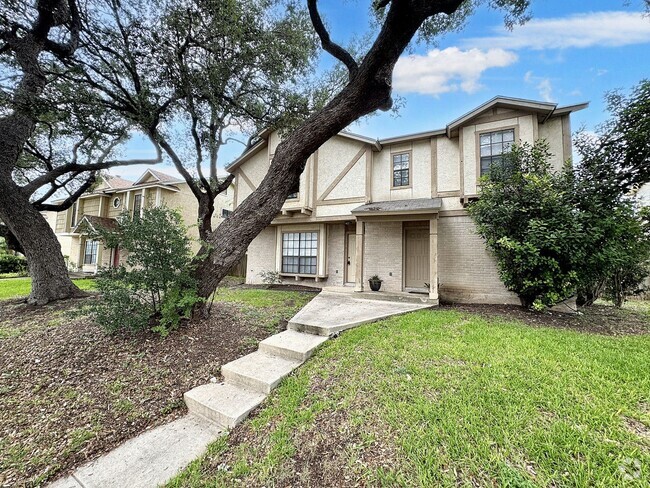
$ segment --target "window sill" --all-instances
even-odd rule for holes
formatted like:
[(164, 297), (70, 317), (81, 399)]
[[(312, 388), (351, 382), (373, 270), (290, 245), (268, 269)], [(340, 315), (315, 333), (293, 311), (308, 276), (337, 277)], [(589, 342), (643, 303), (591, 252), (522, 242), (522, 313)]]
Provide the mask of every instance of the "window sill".
[(329, 275), (300, 274), (302, 273), (279, 273), (280, 276), (288, 278), (294, 277), (296, 281), (298, 281), (302, 279), (314, 279), (315, 281), (319, 281), (323, 279), (327, 279)]

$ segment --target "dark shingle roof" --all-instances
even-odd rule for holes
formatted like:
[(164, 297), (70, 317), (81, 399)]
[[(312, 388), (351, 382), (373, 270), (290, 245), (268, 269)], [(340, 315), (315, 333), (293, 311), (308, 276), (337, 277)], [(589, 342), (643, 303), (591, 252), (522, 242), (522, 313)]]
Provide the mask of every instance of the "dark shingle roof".
[(359, 206), (351, 211), (356, 215), (368, 215), (380, 213), (418, 213), (437, 212), (441, 207), (441, 198), (424, 198), (420, 199), (416, 199), (389, 201), (375, 202)]

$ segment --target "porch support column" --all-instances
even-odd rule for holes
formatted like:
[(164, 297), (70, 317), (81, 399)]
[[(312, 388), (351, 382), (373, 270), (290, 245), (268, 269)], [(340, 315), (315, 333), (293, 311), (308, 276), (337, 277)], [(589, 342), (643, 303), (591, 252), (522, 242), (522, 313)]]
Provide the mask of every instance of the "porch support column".
[(429, 299), (437, 302), (439, 298), (438, 293), (438, 266), (437, 262), (438, 252), (438, 218), (437, 214), (434, 218), (430, 219), (429, 241), (430, 257), (430, 267), (429, 274), (430, 280)]
[(364, 287), (363, 273), (364, 267), (363, 265), (364, 261), (364, 242), (365, 226), (364, 222), (357, 220), (356, 225), (356, 236), (355, 243), (356, 241), (355, 258), (356, 262), (355, 277), (355, 292), (364, 292)]

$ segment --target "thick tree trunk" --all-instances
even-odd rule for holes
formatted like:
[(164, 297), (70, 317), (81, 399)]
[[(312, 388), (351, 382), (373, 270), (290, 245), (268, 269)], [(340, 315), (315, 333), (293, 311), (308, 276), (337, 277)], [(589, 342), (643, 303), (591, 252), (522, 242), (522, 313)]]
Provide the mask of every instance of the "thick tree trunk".
[(198, 200), (198, 224), (199, 236), (202, 243), (207, 241), (212, 233), (212, 219), (214, 212), (214, 199), (212, 198), (206, 193)]
[(27, 141), (35, 128), (39, 97), (45, 88), (47, 81), (39, 63), (39, 57), (43, 51), (50, 29), (61, 24), (61, 19), (56, 18), (57, 13), (65, 12), (70, 13), (66, 6), (62, 6), (59, 0), (38, 3), (39, 14), (30, 31), (23, 39), (14, 38), (9, 41), (15, 55), (16, 61), (23, 73), (12, 100), (13, 112), (0, 119), (0, 218), (20, 244), (27, 259), (32, 282), (32, 290), (27, 302), (42, 305), (54, 300), (83, 295), (81, 291), (73, 284), (68, 275), (59, 244), (53, 231), (45, 219), (30, 203), (29, 197), (12, 179), (13, 171)]
[[(392, 106), (391, 91), (392, 72), (396, 62), (424, 20), (430, 16), (442, 11), (430, 2), (396, 1), (392, 2), (384, 24), (375, 42), (346, 87), (320, 111), (312, 116), (295, 130), (277, 147), (272, 164), (260, 185), (206, 240), (208, 244), (201, 249), (199, 256), (209, 253), (207, 258), (198, 260), (195, 275), (199, 284), (199, 296), (208, 297), (233, 266), (243, 257), (250, 243), (277, 215), (291, 190), (298, 181), (308, 158), (324, 143), (357, 119), (378, 109), (387, 110)], [(461, 0), (444, 2), (446, 11), (456, 11)]]
[(74, 284), (69, 277), (58, 241), (53, 231), (43, 216), (36, 210), (22, 193), (20, 188), (11, 180), (0, 178), (0, 217), (20, 243), (26, 256), (32, 281), (32, 290), (27, 302), (31, 304), (42, 305), (51, 301), (85, 295)]

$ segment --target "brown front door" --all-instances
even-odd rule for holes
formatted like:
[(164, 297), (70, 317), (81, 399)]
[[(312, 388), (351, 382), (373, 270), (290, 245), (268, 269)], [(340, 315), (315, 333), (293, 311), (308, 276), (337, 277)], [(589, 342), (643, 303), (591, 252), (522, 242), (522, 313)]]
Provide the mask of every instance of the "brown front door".
[(348, 233), (346, 237), (346, 274), (345, 278), (347, 283), (355, 283), (356, 261), (356, 235), (353, 233)]
[(405, 227), (404, 235), (405, 243), (404, 247), (405, 251), (405, 257), (404, 261), (405, 271), (405, 288), (413, 288), (424, 289), (429, 281), (429, 231), (428, 226), (412, 226), (410, 225)]

